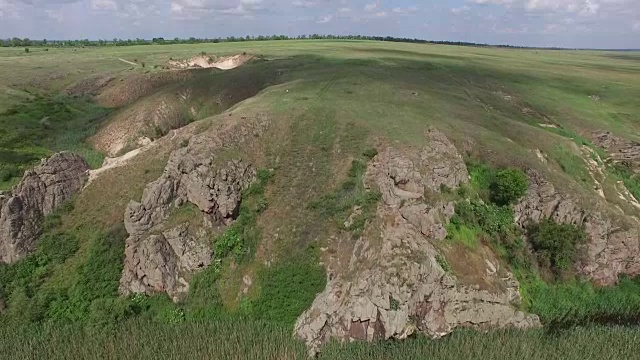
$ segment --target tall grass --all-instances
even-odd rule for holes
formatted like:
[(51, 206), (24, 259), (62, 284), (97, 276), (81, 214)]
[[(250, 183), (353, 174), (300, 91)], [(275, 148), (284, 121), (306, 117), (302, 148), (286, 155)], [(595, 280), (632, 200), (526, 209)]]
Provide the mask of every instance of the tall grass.
[[(260, 360), (265, 359), (307, 359), (305, 345), (294, 338), (288, 328), (268, 322), (251, 320), (243, 321), (220, 320), (209, 322), (195, 322), (176, 324), (161, 324), (143, 321), (126, 322), (114, 331), (104, 331), (73, 326), (52, 325), (26, 326), (14, 328), (0, 327), (0, 353), (6, 359), (218, 359)], [(433, 340), (420, 336), (402, 342), (384, 341), (371, 344), (359, 342), (347, 344), (332, 342), (322, 349), (318, 358), (335, 360), (346, 359), (426, 359), (443, 360), (474, 359), (535, 360), (634, 359), (640, 350), (640, 328), (587, 327), (549, 333), (541, 329), (525, 331), (512, 330), (483, 333), (471, 331), (458, 331), (443, 339)]]

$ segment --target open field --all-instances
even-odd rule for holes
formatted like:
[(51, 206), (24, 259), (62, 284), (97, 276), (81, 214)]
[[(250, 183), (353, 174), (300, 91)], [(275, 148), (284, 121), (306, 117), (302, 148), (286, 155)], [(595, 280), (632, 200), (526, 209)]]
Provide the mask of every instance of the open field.
[[(98, 175), (69, 205), (55, 214), (36, 253), (13, 265), (0, 264), (0, 305), (7, 305), (0, 322), (21, 324), (19, 332), (0, 324), (0, 353), (26, 353), (25, 358), (186, 357), (219, 351), (219, 359), (303, 358), (307, 349), (291, 336), (294, 321), (325, 286), (325, 252), (338, 237), (351, 247), (373, 220), (380, 195), (367, 193), (362, 186), (367, 163), (386, 145), (411, 150), (423, 145), (427, 128), (435, 126), (456, 145), (470, 169), (471, 185), (446, 196), (449, 201), (474, 201), (481, 213), (462, 219), (457, 233), (441, 248), (472, 253), (493, 252), (520, 276), (523, 310), (539, 313), (545, 325), (636, 324), (640, 316), (639, 280), (625, 279), (617, 286), (600, 289), (570, 271), (555, 279), (536, 267), (519, 267), (506, 241), (520, 242), (523, 234), (516, 229), (510, 204), (493, 204), (487, 196), (497, 168), (535, 169), (588, 210), (595, 209), (614, 218), (638, 217), (638, 207), (620, 192), (620, 181), (637, 197), (640, 182), (635, 174), (603, 161), (604, 151), (593, 144), (593, 131), (608, 131), (629, 141), (640, 141), (640, 55), (636, 53), (480, 48), (379, 42), (308, 40), (157, 46), (30, 49), (0, 48), (0, 190), (16, 185), (24, 171), (55, 151), (68, 150), (82, 154), (93, 168), (100, 168), (103, 158), (134, 154)], [(268, 119), (269, 128), (249, 146), (220, 148), (211, 156), (213, 167), (236, 157), (253, 162), (261, 178), (246, 194), (234, 225), (217, 229), (210, 237), (221, 260), (191, 278), (190, 293), (175, 305), (164, 296), (119, 298), (117, 285), (123, 268), (125, 239), (122, 221), (127, 203), (140, 200), (145, 185), (159, 178), (172, 152), (188, 146), (196, 134), (222, 134), (225, 128), (250, 124), (253, 119)], [(455, 332), (440, 342), (419, 338), (403, 343), (328, 345), (321, 358), (394, 358), (573, 359), (583, 358), (626, 359), (637, 353), (639, 331), (634, 327), (587, 327), (554, 332), (548, 329), (519, 332)], [(166, 70), (170, 61), (198, 56), (248, 55), (254, 59), (234, 69)], [(187, 223), (193, 227), (200, 211), (191, 205), (171, 214), (164, 226)], [(460, 259), (449, 257), (450, 271), (463, 278)], [(221, 144), (233, 143), (233, 136), (221, 136)], [(510, 229), (491, 232), (508, 220)], [(346, 220), (354, 220), (354, 226), (345, 230)], [(356, 206), (361, 217), (349, 217)], [(517, 255), (528, 256), (526, 247)], [(105, 326), (107, 334), (95, 330)]]

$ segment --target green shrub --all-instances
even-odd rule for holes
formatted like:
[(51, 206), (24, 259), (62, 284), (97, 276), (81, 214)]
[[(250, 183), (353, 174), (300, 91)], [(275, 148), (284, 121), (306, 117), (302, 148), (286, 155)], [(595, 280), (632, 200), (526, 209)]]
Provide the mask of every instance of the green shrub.
[(451, 272), (451, 268), (445, 257), (440, 254), (436, 254), (435, 260), (445, 272), (449, 273)]
[(583, 229), (570, 224), (559, 224), (550, 219), (546, 219), (538, 224), (532, 224), (527, 227), (527, 232), (529, 240), (535, 252), (537, 260), (540, 266), (550, 269), (557, 276), (569, 269), (576, 259), (576, 246), (586, 242), (586, 235)]
[(363, 152), (363, 156), (368, 159), (370, 160), (374, 158), (378, 153), (378, 152), (376, 148), (369, 148)]
[(529, 184), (527, 175), (519, 169), (510, 168), (499, 171), (496, 175), (490, 187), (491, 195), (491, 200), (498, 205), (509, 205), (514, 203), (527, 193)]
[(260, 319), (278, 322), (292, 326), (300, 314), (309, 308), (318, 293), (322, 291), (326, 283), (325, 269), (318, 265), (316, 257), (307, 257), (297, 256), (297, 257), (264, 269), (259, 276), (260, 293), (257, 299), (251, 301), (251, 310), (254, 316)]

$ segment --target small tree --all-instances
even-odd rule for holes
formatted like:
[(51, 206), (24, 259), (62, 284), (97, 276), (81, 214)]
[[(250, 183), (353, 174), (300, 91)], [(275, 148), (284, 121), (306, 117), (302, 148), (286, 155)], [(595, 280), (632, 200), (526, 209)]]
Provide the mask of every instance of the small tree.
[(530, 242), (534, 250), (539, 265), (544, 268), (550, 269), (556, 276), (560, 276), (562, 272), (569, 270), (576, 259), (576, 246), (584, 243), (587, 237), (584, 229), (575, 226), (570, 224), (559, 224), (550, 219), (546, 219), (538, 224), (532, 224), (527, 227), (527, 234)]
[(30, 49), (29, 51), (29, 48), (26, 48), (24, 49), (25, 53), (29, 53)]
[(497, 173), (491, 185), (490, 191), (491, 201), (501, 206), (513, 204), (523, 196), (526, 194), (529, 185), (527, 175), (521, 170), (513, 168), (505, 169)]

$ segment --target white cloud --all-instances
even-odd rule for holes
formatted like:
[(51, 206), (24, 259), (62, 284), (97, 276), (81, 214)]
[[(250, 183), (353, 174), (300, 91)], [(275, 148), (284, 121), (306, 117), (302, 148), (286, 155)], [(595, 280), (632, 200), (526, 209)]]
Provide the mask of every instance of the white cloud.
[(327, 15), (320, 18), (320, 19), (316, 21), (316, 23), (321, 24), (327, 23), (332, 21), (333, 17), (333, 15)]
[(364, 9), (368, 12), (372, 12), (376, 11), (379, 7), (379, 3), (377, 2), (375, 3), (370, 3), (365, 5)]
[(211, 15), (219, 15), (240, 16), (251, 17), (256, 12), (262, 10), (262, 0), (172, 0), (170, 12), (174, 17), (194, 19), (200, 18)]
[(58, 10), (46, 9), (45, 12), (48, 16), (50, 18), (58, 22), (62, 22), (64, 20), (63, 13), (61, 10)]
[(312, 1), (306, 0), (294, 0), (292, 3), (293, 6), (298, 7), (311, 7), (315, 5), (316, 4)]
[(450, 12), (456, 15), (457, 15), (469, 12), (471, 9), (469, 6), (465, 5), (464, 6), (456, 8), (452, 8)]
[(91, 3), (91, 8), (95, 10), (117, 10), (118, 7), (116, 2), (113, 0), (92, 0)]
[(583, 15), (591, 15), (596, 14), (601, 7), (601, 3), (614, 3), (626, 0), (468, 0), (472, 3), (484, 5), (502, 5), (510, 8), (513, 7), (522, 7), (528, 11), (543, 11), (566, 12), (575, 13)]
[(412, 13), (415, 13), (418, 9), (417, 7), (413, 6), (405, 8), (397, 7), (393, 8), (392, 11), (394, 13), (402, 15), (408, 15)]

